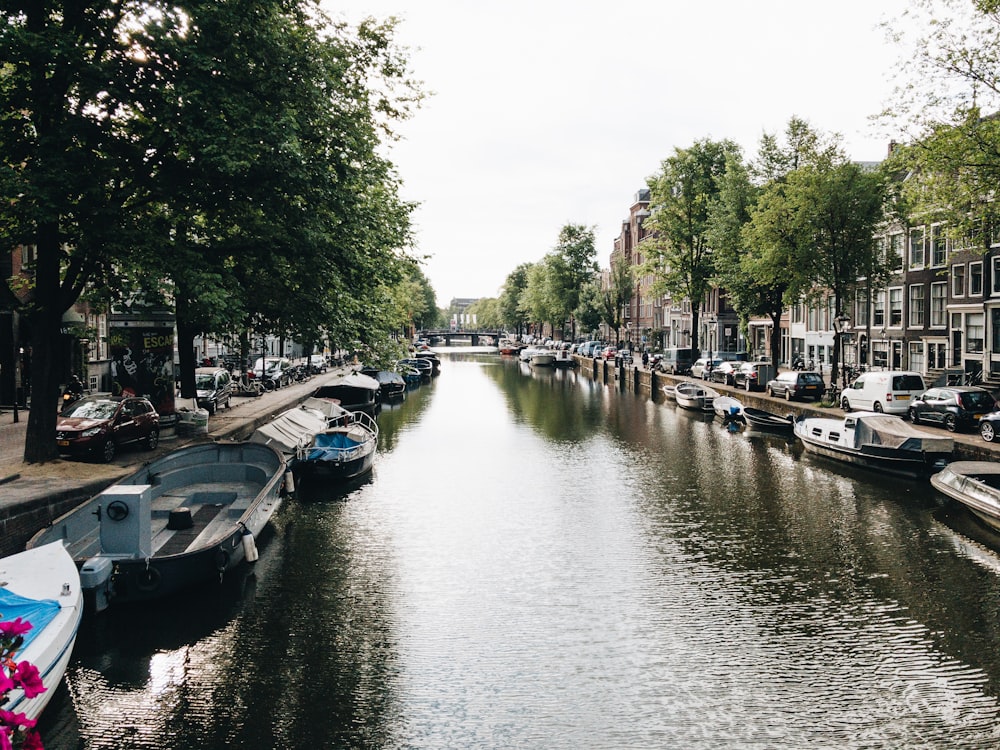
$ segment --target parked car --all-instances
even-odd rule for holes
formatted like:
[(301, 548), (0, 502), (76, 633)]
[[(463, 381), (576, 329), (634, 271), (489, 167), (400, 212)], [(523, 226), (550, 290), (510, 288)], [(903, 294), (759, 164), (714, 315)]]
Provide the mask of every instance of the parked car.
[(59, 453), (76, 456), (91, 455), (104, 462), (110, 462), (122, 446), (138, 442), (149, 450), (155, 449), (159, 439), (159, 416), (150, 402), (141, 397), (90, 396), (75, 402), (60, 413), (56, 427), (56, 441)]
[(195, 370), (195, 382), (197, 403), (199, 407), (206, 409), (210, 415), (215, 414), (219, 408), (229, 407), (233, 389), (231, 375), (226, 369), (214, 367), (202, 367)]
[(912, 400), (924, 392), (926, 388), (922, 377), (919, 373), (911, 371), (873, 371), (863, 373), (841, 393), (841, 406), (844, 411), (863, 410), (896, 414), (902, 416), (907, 414)]
[(734, 385), (736, 373), (741, 363), (737, 362), (723, 361), (709, 372), (709, 381), (730, 385)]
[(768, 362), (740, 362), (734, 374), (734, 385), (747, 391), (764, 390), (766, 383), (775, 376), (775, 368)]
[(817, 372), (805, 371), (787, 371), (779, 374), (767, 383), (767, 392), (772, 397), (783, 397), (787, 400), (798, 399), (806, 399), (819, 400), (825, 391), (825, 384), (821, 375)]
[(909, 414), (914, 425), (923, 422), (942, 425), (950, 431), (967, 429), (979, 424), (982, 417), (996, 410), (997, 404), (996, 400), (988, 390), (977, 387), (930, 388), (921, 396), (910, 403)]
[(616, 347), (612, 346), (605, 347), (601, 353), (602, 358), (606, 360), (614, 360), (616, 355)]
[(995, 411), (981, 417), (979, 424), (980, 434), (984, 441), (989, 442), (994, 442), (1000, 432), (1000, 411)]
[(708, 380), (710, 372), (721, 364), (723, 360), (719, 358), (699, 358), (692, 364), (690, 373), (692, 377)]
[(293, 365), (289, 359), (282, 357), (267, 357), (262, 359), (258, 358), (255, 362), (253, 367), (247, 375), (251, 378), (262, 378), (269, 379), (277, 388), (290, 384), (292, 380), (291, 369)]

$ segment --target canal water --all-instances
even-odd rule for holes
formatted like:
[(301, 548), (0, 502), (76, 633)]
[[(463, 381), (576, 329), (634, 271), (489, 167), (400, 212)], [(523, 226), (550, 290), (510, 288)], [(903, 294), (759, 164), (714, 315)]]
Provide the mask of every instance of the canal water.
[(114, 610), (84, 622), (67, 676), (40, 724), (48, 750), (152, 748), (799, 748), (983, 748), (1000, 746), (1000, 557), (997, 544), (958, 510), (943, 505), (928, 484), (857, 473), (805, 454), (791, 441), (750, 431), (732, 433), (716, 421), (595, 382), (573, 371), (535, 370), (512, 359), (446, 349), (440, 377), (380, 414), (380, 451), (372, 477), (344, 491), (315, 485), (284, 506), (253, 570), (188, 597), (150, 607)]

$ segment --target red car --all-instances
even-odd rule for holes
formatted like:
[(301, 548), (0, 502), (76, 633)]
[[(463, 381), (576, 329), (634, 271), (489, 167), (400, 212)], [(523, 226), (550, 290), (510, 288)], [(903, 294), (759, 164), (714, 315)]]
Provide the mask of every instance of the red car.
[(68, 407), (60, 414), (56, 428), (56, 441), (60, 454), (77, 455), (92, 455), (105, 462), (110, 462), (121, 446), (138, 442), (150, 451), (158, 445), (159, 429), (159, 416), (150, 402), (143, 397), (94, 397), (82, 398)]

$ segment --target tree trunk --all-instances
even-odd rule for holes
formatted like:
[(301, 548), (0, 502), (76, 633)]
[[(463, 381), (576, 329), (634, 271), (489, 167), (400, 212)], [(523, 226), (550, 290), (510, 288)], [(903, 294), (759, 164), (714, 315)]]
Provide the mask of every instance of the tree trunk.
[(771, 333), (769, 345), (770, 350), (771, 362), (776, 372), (780, 359), (781, 330), (780, 325), (781, 311), (777, 311), (770, 315), (772, 323)]

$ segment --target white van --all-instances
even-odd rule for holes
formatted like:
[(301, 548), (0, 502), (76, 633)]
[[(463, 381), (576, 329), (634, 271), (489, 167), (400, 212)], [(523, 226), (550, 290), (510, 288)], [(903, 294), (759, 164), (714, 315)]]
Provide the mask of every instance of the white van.
[(924, 392), (926, 388), (922, 377), (919, 373), (911, 371), (879, 371), (862, 373), (857, 379), (844, 390), (841, 396), (841, 405), (844, 411), (859, 410), (904, 415), (908, 412), (910, 401)]

